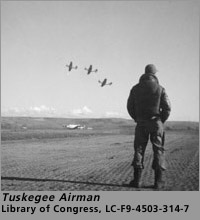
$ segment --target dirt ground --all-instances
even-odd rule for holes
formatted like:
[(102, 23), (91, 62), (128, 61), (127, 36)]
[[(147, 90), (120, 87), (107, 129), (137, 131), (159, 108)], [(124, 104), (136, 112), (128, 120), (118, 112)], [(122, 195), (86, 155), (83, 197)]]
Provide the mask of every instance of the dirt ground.
[[(153, 186), (154, 176), (151, 168), (152, 158), (153, 157), (151, 144), (148, 145), (145, 155), (145, 167), (142, 177), (142, 189), (127, 187), (133, 176), (133, 170), (131, 164), (133, 157), (133, 135), (111, 135), (105, 135), (63, 138), (59, 139), (22, 140), (2, 141), (1, 146), (1, 190), (4, 191), (77, 191), (132, 191), (136, 190), (145, 191), (154, 191)], [(168, 131), (166, 135), (166, 155), (167, 169), (165, 172), (165, 177), (166, 183), (162, 191), (199, 191), (199, 137), (197, 132), (193, 131), (178, 131), (176, 132)]]

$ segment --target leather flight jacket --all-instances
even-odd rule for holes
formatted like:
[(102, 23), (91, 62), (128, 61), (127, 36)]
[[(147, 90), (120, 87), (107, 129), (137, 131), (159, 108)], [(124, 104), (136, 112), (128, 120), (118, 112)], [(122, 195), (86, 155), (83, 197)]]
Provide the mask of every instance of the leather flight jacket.
[(171, 109), (171, 105), (168, 97), (165, 90), (159, 83), (157, 77), (153, 74), (148, 74), (143, 74), (140, 78), (139, 83), (134, 86), (133, 87), (130, 92), (127, 103), (127, 109), (130, 116), (137, 122), (148, 120), (151, 120), (152, 118), (159, 119), (164, 123), (167, 119), (169, 116)]

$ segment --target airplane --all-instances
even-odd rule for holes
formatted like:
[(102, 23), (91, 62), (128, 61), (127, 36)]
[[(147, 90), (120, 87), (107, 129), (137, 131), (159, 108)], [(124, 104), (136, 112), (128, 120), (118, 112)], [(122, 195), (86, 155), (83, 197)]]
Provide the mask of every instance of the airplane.
[(92, 65), (90, 65), (88, 69), (86, 68), (84, 69), (88, 71), (87, 72), (88, 75), (93, 72), (97, 72), (99, 70), (95, 69), (97, 70), (92, 70)]
[(77, 66), (73, 67), (73, 63), (71, 61), (69, 65), (67, 65), (65, 66), (69, 68), (69, 72), (70, 71), (73, 69), (77, 69), (79, 67)]
[(71, 124), (67, 125), (63, 125), (64, 128), (71, 129), (83, 129), (86, 127), (84, 126), (86, 125), (82, 126), (79, 124)]
[(101, 83), (100, 79), (98, 82), (101, 84), (101, 88), (102, 87), (106, 85), (112, 85), (112, 82), (108, 83), (107, 84), (107, 79), (105, 78)]

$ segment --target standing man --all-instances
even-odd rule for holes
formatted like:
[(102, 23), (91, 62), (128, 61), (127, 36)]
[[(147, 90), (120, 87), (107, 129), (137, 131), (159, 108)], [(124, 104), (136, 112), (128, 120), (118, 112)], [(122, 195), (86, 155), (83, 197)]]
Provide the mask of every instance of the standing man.
[(165, 89), (161, 86), (160, 87), (158, 79), (155, 75), (157, 71), (156, 67), (152, 64), (148, 64), (145, 68), (145, 73), (140, 77), (139, 82), (131, 89), (129, 97), (127, 103), (127, 109), (130, 116), (134, 119), (137, 124), (135, 130), (134, 151), (134, 158), (132, 163), (134, 170), (134, 179), (130, 182), (130, 186), (139, 188), (141, 185), (141, 179), (142, 171), (144, 168), (144, 155), (145, 151), (149, 138), (153, 146), (153, 151), (154, 155), (153, 159), (152, 168), (155, 172), (155, 176), (154, 189), (161, 189), (164, 183), (163, 178), (163, 172), (166, 168), (165, 166), (164, 143), (164, 131), (163, 124), (168, 118), (170, 114), (171, 108), (170, 102), (166, 93)]

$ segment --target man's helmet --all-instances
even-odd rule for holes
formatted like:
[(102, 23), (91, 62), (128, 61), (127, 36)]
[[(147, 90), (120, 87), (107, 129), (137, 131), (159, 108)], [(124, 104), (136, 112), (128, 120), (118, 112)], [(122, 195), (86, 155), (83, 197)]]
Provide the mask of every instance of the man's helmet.
[(158, 71), (155, 66), (154, 64), (148, 64), (145, 68), (145, 73), (150, 73), (155, 74), (157, 71), (158, 73)]

